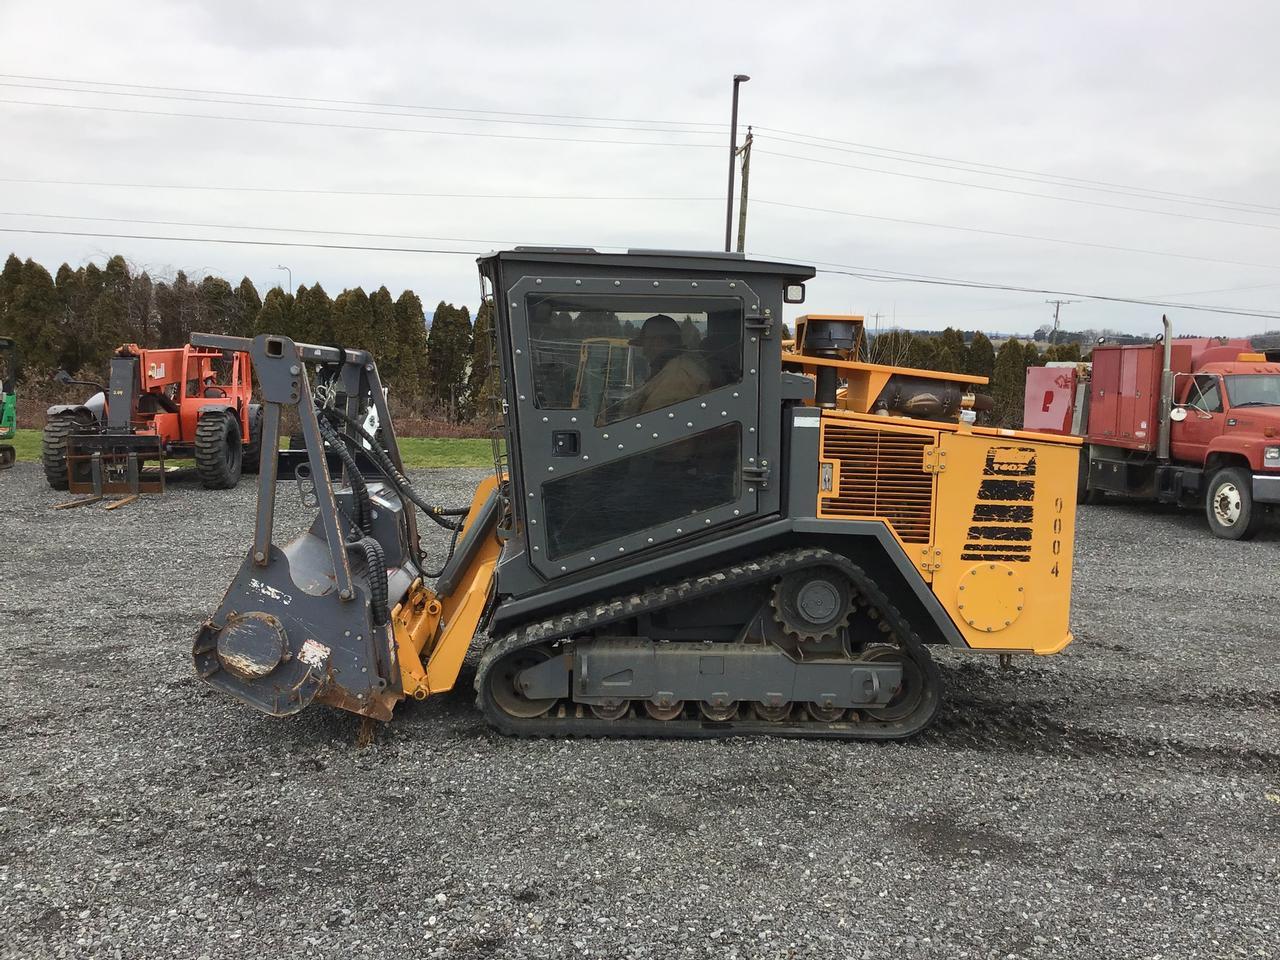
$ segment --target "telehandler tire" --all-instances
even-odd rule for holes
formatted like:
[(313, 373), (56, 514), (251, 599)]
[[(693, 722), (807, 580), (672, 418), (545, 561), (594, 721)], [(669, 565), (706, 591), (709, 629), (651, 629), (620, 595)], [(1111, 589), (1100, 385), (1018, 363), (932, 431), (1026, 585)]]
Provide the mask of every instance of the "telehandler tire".
[(251, 404), (249, 410), (249, 418), (250, 434), (248, 440), (244, 445), (242, 463), (243, 473), (257, 474), (260, 469), (262, 451), (261, 447), (263, 423), (263, 411), (261, 405)]
[(78, 422), (74, 416), (62, 414), (50, 418), (44, 428), (42, 436), (42, 464), (49, 485), (53, 490), (66, 491), (69, 487), (67, 456), (68, 437), (77, 429)]
[(1209, 528), (1215, 536), (1230, 540), (1247, 540), (1256, 535), (1264, 519), (1264, 514), (1252, 500), (1252, 476), (1248, 471), (1234, 466), (1220, 470), (1212, 476), (1206, 492), (1205, 509)]
[(201, 415), (197, 426), (195, 440), (195, 458), (200, 479), (205, 489), (227, 489), (235, 487), (242, 475), (244, 452), (239, 425), (233, 415), (218, 411)]

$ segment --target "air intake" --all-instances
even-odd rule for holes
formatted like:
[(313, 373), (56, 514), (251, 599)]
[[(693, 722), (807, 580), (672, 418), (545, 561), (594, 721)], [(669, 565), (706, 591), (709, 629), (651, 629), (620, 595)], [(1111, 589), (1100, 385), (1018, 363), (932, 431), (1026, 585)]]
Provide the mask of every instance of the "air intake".
[(824, 418), (822, 426), (822, 458), (839, 462), (838, 481), (830, 492), (822, 491), (819, 512), (822, 517), (846, 519), (877, 519), (888, 523), (900, 539), (907, 543), (929, 543), (931, 539), (934, 492), (934, 474), (924, 472), (925, 449), (937, 443), (935, 436), (847, 426)]

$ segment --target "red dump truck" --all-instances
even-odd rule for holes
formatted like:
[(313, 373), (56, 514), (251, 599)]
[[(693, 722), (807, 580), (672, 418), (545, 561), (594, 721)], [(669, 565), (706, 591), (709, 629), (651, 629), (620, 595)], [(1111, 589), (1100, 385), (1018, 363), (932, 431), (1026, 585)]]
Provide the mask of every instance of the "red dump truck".
[(1167, 317), (1162, 338), (1148, 345), (1095, 345), (1091, 363), (1049, 365), (1028, 370), (1024, 403), (1024, 428), (1033, 431), (1082, 436), (1078, 497), (1081, 502), (1096, 502), (1109, 494), (1203, 508), (1211, 531), (1222, 539), (1250, 539), (1280, 499), (1280, 351), (1255, 352), (1247, 339), (1174, 338)]

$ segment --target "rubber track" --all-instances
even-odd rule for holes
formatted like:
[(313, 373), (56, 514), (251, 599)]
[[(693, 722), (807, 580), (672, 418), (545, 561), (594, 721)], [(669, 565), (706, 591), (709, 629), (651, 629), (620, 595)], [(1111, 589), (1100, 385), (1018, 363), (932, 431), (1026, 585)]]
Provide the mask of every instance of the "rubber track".
[[(819, 548), (803, 548), (776, 554), (651, 589), (592, 604), (551, 619), (529, 623), (486, 646), (474, 680), (478, 705), (489, 722), (503, 733), (519, 736), (542, 736), (698, 738), (763, 735), (802, 738), (865, 740), (905, 739), (925, 729), (934, 719), (941, 701), (941, 677), (927, 650), (904, 618), (865, 571), (843, 556)], [(826, 723), (800, 717), (777, 723), (750, 717), (721, 722), (684, 718), (656, 721), (634, 708), (619, 720), (600, 720), (583, 708), (584, 716), (557, 716), (558, 706), (550, 713), (534, 719), (514, 718), (502, 711), (487, 693), (487, 681), (492, 668), (503, 658), (519, 650), (570, 637), (644, 613), (691, 601), (722, 590), (776, 578), (798, 569), (818, 565), (835, 567), (845, 572), (856, 590), (891, 628), (885, 639), (893, 640), (918, 664), (927, 683), (926, 697), (912, 718), (891, 723), (869, 720)]]

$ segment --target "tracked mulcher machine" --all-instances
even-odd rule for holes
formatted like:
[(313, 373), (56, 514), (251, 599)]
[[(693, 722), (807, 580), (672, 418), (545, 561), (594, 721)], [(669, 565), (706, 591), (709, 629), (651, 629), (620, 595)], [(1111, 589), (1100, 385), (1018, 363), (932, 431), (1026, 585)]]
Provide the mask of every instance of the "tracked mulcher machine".
[[(782, 304), (801, 301), (813, 268), (717, 254), (519, 248), (480, 259), (481, 275), (495, 307), (494, 354), (505, 397), (496, 474), (480, 484), (468, 508), (436, 507), (406, 479), (373, 359), (368, 353), (262, 336), (251, 342), (198, 334), (194, 341), (222, 349), (251, 349), (265, 404), (263, 450), (276, 450), (282, 411), (296, 407), (309, 454), (296, 476), (301, 499), (318, 511), (310, 528), (285, 544), (273, 539), (276, 468), (264, 455), (253, 546), (219, 608), (197, 631), (194, 665), (205, 682), (269, 714), (284, 717), (319, 702), (385, 721), (399, 702), (451, 691), (472, 644), (483, 640), (474, 679), (479, 709), (503, 733), (537, 735), (713, 736), (750, 734), (885, 739), (909, 737), (931, 723), (943, 695), (932, 646), (991, 653), (1053, 654), (1067, 645), (1078, 447), (1072, 439), (973, 426), (982, 379), (858, 362), (861, 317), (800, 317), (794, 351), (782, 345)], [(583, 344), (603, 338), (633, 350), (626, 394), (583, 383)], [(448, 549), (426, 557), (417, 528), (422, 521), (446, 527)], [(360, 426), (370, 406), (383, 426), (376, 439)], [(375, 476), (355, 468), (358, 449), (370, 453)], [(338, 450), (344, 466), (331, 476), (324, 451)]]

